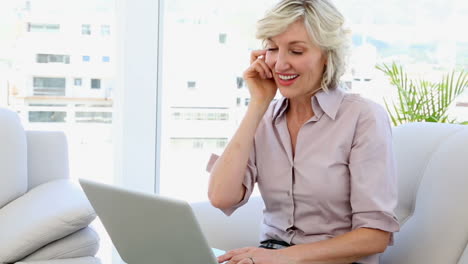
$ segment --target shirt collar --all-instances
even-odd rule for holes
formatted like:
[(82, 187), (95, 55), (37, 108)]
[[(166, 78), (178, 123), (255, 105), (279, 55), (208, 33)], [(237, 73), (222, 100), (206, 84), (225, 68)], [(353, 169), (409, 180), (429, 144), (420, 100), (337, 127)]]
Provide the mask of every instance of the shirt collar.
[[(327, 93), (323, 90), (318, 91), (311, 99), (312, 106), (313, 108), (318, 107), (318, 109), (314, 109), (314, 112), (317, 116), (321, 111), (328, 115), (331, 119), (335, 120), (338, 111), (341, 103), (344, 97), (345, 93), (341, 88), (338, 87), (334, 89), (330, 89)], [(276, 104), (273, 113), (273, 120), (283, 115), (285, 111), (288, 107), (289, 101), (286, 97), (281, 97)], [(316, 100), (317, 104), (313, 102)]]

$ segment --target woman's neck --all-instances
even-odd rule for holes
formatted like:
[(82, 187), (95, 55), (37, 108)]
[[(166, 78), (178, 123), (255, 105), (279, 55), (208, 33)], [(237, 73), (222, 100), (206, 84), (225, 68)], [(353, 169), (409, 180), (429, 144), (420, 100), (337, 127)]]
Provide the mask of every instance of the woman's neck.
[(294, 121), (296, 123), (304, 123), (309, 119), (314, 116), (314, 113), (312, 108), (311, 99), (310, 97), (304, 97), (300, 98), (293, 98), (289, 99), (289, 103), (287, 113), (287, 117), (290, 121)]

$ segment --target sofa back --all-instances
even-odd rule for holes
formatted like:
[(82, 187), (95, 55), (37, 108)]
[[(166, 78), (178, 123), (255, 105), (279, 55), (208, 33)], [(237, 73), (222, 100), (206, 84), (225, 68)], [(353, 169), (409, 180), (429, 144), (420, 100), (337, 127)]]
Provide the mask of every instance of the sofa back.
[[(411, 123), (394, 128), (394, 145), (397, 164), (399, 191), (399, 202), (396, 212), (401, 223), (401, 231), (394, 234), (394, 245), (389, 247), (381, 257), (380, 264), (450, 264), (468, 264), (468, 210), (464, 207), (468, 207), (468, 126), (434, 123)], [(227, 249), (257, 245), (263, 204), (260, 197), (252, 197), (249, 202), (237, 211), (229, 218), (213, 207), (208, 202), (193, 204), (195, 212), (211, 246)]]
[(381, 263), (385, 264), (396, 263), (403, 264), (426, 263), (459, 263), (464, 254), (468, 239), (468, 212), (465, 208), (468, 204), (468, 126), (434, 123), (411, 123), (394, 128), (394, 145), (397, 164), (399, 187), (399, 203), (396, 212), (402, 225), (401, 231), (395, 234), (394, 245), (387, 248), (381, 259)]
[(0, 107), (0, 208), (25, 193), (27, 189), (27, 155), (26, 136), (17, 114), (9, 110)]
[(54, 180), (68, 178), (69, 174), (68, 147), (66, 136), (63, 131), (26, 131), (28, 154), (28, 190), (33, 188), (43, 183)]

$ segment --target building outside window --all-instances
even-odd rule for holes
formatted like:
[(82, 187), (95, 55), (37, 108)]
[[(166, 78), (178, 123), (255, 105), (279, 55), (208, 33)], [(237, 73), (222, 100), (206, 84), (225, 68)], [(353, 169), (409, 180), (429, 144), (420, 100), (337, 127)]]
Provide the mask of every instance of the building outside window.
[[(6, 107), (18, 113), (26, 130), (59, 130), (65, 133), (68, 141), (70, 178), (89, 178), (93, 180), (110, 183), (114, 183), (114, 165), (113, 106), (116, 71), (115, 59), (109, 60), (116, 52), (117, 43), (114, 38), (100, 36), (109, 36), (116, 22), (116, 0), (80, 1), (40, 0), (21, 0), (17, 1), (3, 1), (0, 10), (0, 107)], [(111, 243), (105, 240), (105, 234), (95, 221), (97, 229), (101, 236), (101, 245), (97, 256), (105, 263), (111, 263)], [(109, 57), (105, 65), (98, 63), (91, 63), (91, 56), (95, 56), (92, 61)]]
[[(192, 201), (204, 199), (209, 175), (205, 171), (205, 165), (212, 152), (222, 154), (224, 143), (215, 144), (212, 149), (207, 148), (206, 141), (192, 141), (192, 144), (165, 144), (165, 142), (174, 142), (175, 138), (208, 138), (223, 137), (229, 140), (241, 120), (250, 100), (242, 75), (248, 65), (251, 50), (263, 48), (261, 41), (255, 40), (256, 21), (263, 16), (267, 8), (278, 2), (273, 0), (207, 1), (173, 0), (165, 1), (163, 37), (163, 92), (164, 96), (162, 113), (163, 119), (162, 146), (160, 187), (161, 193)], [(348, 70), (342, 79), (346, 89), (383, 104), (383, 98), (395, 90), (384, 75), (375, 69), (376, 65), (395, 61), (405, 66), (413, 76), (429, 76), (433, 78), (453, 69), (468, 69), (468, 34), (460, 34), (468, 16), (468, 2), (458, 0), (435, 0), (432, 5), (425, 5), (417, 1), (332, 0), (343, 13), (352, 32), (350, 42), (351, 56), (348, 63)], [(198, 108), (207, 107), (226, 107), (216, 114), (216, 122), (209, 123)], [(468, 108), (459, 104), (453, 108), (458, 111), (461, 121), (468, 120)], [(179, 118), (170, 118), (174, 106), (186, 107)], [(193, 76), (197, 77), (197, 90), (187, 91)], [(181, 186), (180, 181), (189, 186), (200, 186), (199, 191)], [(184, 166), (180, 166), (180, 159), (187, 161)], [(183, 63), (173, 58), (184, 58)], [(212, 114), (208, 113), (207, 119), (212, 119)], [(195, 174), (199, 177), (184, 177)], [(185, 48), (190, 42), (190, 49)], [(176, 180), (174, 175), (181, 175)]]

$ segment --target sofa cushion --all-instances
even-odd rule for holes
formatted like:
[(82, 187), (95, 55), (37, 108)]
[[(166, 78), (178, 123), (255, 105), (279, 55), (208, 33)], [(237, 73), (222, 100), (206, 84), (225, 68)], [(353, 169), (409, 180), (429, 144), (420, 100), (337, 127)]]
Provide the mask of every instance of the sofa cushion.
[(61, 259), (76, 258), (88, 256), (94, 256), (97, 252), (99, 248), (99, 236), (91, 227), (87, 227), (76, 232), (61, 239), (55, 241), (36, 251), (22, 260), (23, 261), (35, 261), (44, 260)]
[[(434, 147), (427, 162), (420, 167), (423, 176), (419, 180), (417, 188), (411, 191), (415, 198), (415, 206), (412, 214), (404, 224), (400, 232), (395, 234), (395, 245), (387, 249), (381, 260), (382, 264), (405, 263), (458, 263), (466, 247), (468, 228), (468, 211), (463, 208), (468, 204), (468, 194), (467, 190), (468, 182), (467, 172), (468, 166), (466, 159), (468, 155), (468, 126), (443, 125), (439, 124), (431, 126), (420, 126), (419, 133), (416, 132), (414, 142), (418, 141), (417, 137), (426, 137), (421, 134), (432, 134), (442, 127), (451, 134), (447, 134), (436, 142), (430, 143)], [(411, 157), (406, 162), (402, 160), (398, 165), (408, 165), (414, 161)], [(414, 147), (415, 143), (406, 145), (408, 150)], [(418, 175), (399, 175), (403, 177), (415, 177)]]
[(17, 262), (14, 264), (101, 264), (101, 262), (98, 258), (90, 257), (82, 257), (82, 258), (62, 259), (55, 260), (37, 261)]
[(11, 201), (24, 194), (27, 189), (27, 158), (26, 137), (17, 114), (7, 109), (0, 108), (0, 180), (0, 208), (1, 208)]
[(0, 210), (0, 263), (5, 262), (14, 262), (23, 258), (44, 246), (54, 241), (62, 238), (89, 225), (96, 216), (94, 211), (86, 197), (77, 183), (66, 179), (52, 181), (38, 186), (31, 190), (21, 197), (13, 201)]

